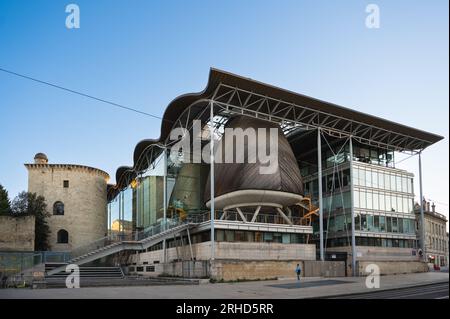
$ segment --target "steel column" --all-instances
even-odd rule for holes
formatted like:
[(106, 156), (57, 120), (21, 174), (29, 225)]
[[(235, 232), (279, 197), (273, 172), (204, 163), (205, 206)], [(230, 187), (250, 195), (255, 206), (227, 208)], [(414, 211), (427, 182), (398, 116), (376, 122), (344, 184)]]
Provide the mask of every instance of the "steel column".
[(210, 101), (210, 198), (211, 196), (210, 203), (211, 235), (211, 260), (214, 260), (215, 251), (214, 232), (215, 204), (215, 187), (214, 182), (215, 184), (214, 171), (214, 122), (213, 124), (214, 111), (213, 107), (214, 107), (213, 101)]
[(323, 205), (322, 182), (322, 167), (321, 144), (321, 130), (322, 129), (318, 128), (317, 133), (317, 144), (318, 166), (318, 174), (319, 208), (319, 219), (320, 247), (320, 261), (324, 261), (324, 245), (323, 222)]
[(350, 135), (349, 142), (349, 152), (350, 158), (349, 162), (350, 166), (350, 202), (351, 208), (350, 206), (351, 212), (351, 237), (352, 259), (352, 275), (356, 277), (356, 249), (355, 226), (355, 220), (354, 201), (353, 203), (354, 197), (354, 185), (353, 162), (353, 145), (352, 138)]
[[(166, 229), (167, 221), (167, 149), (165, 146), (163, 149), (163, 171), (164, 169), (163, 176), (163, 231), (167, 230)], [(163, 245), (163, 262), (166, 263), (167, 259), (166, 253), (167, 255), (166, 246), (166, 241), (164, 238)]]
[(420, 207), (420, 221), (421, 225), (420, 230), (420, 246), (422, 250), (423, 255), (422, 257), (425, 262), (427, 260), (426, 247), (425, 231), (424, 216), (424, 211), (423, 194), (422, 173), (422, 167), (421, 154), (421, 150), (419, 153), (419, 187), (420, 197), (419, 201)]

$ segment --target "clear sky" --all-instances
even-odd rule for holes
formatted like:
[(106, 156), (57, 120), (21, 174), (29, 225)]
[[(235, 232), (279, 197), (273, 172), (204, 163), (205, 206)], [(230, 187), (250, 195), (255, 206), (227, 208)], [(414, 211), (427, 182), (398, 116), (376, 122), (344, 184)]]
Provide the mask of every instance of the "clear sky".
[[(418, 1), (360, 1), (355, 0), (335, 1), (264, 1), (258, 0), (210, 1), (114, 1), (0, 0), (0, 68), (8, 69), (161, 116), (169, 102), (180, 94), (200, 91), (205, 87), (210, 66), (218, 68), (445, 136), (444, 140), (426, 150), (423, 155), (424, 195), (437, 202), (437, 209), (448, 215), (449, 155), (449, 81), (448, 0)], [(117, 166), (132, 164), (133, 149), (140, 139), (159, 137), (160, 120), (133, 113), (0, 72), (0, 181), (9, 191), (11, 198), (27, 187), (27, 174), (23, 163), (32, 162), (35, 152), (45, 152), (52, 163), (77, 163), (101, 168), (110, 174), (112, 183)], [(80, 29), (67, 29), (65, 8), (68, 3), (77, 3), (81, 12)], [(380, 29), (367, 29), (365, 7), (370, 3), (376, 3), (380, 9)], [(402, 162), (399, 166), (417, 174), (417, 157)]]

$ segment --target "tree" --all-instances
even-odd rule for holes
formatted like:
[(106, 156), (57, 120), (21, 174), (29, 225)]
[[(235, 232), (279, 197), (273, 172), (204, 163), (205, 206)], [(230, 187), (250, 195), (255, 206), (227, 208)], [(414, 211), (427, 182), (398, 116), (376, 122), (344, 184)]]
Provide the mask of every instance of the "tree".
[(12, 201), (11, 207), (12, 215), (16, 217), (27, 216), (35, 216), (35, 251), (44, 251), (48, 249), (48, 239), (50, 231), (46, 218), (50, 216), (49, 212), (47, 210), (47, 205), (44, 196), (39, 196), (35, 193), (26, 192), (22, 192)]
[(8, 197), (8, 193), (4, 187), (0, 184), (0, 215), (10, 215), (11, 212), (10, 201)]

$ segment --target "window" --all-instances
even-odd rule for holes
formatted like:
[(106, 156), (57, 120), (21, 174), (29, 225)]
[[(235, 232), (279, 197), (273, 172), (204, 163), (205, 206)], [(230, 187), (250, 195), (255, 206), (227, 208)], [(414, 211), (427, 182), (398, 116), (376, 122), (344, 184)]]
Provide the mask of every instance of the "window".
[(377, 193), (373, 193), (373, 209), (377, 210), (380, 208), (379, 205), (380, 207), (379, 202), (379, 194)]
[(390, 190), (395, 191), (396, 189), (396, 179), (395, 175), (390, 175)]
[(385, 202), (385, 194), (379, 194), (379, 209), (383, 211), (387, 210), (386, 209)]
[(381, 172), (378, 173), (379, 188), (381, 189), (385, 189), (384, 180), (385, 182), (384, 178), (384, 174)]
[(390, 179), (389, 174), (384, 174), (384, 182), (385, 188), (386, 190), (390, 190)]
[(378, 181), (378, 175), (377, 171), (372, 171), (372, 186), (375, 188), (379, 188)]
[(354, 197), (353, 199), (355, 207), (360, 207), (360, 195), (358, 191), (354, 191)]
[(361, 216), (361, 230), (366, 231), (367, 231), (367, 221), (366, 216), (367, 215), (363, 214)]
[(374, 230), (375, 232), (379, 232), (380, 230), (379, 216), (374, 216), (373, 223)]
[(386, 230), (386, 217), (384, 216), (380, 216), (379, 219), (379, 227), (381, 232), (385, 232)]
[(392, 218), (390, 217), (386, 217), (387, 225), (387, 232), (392, 232)]
[(373, 205), (372, 192), (371, 193), (370, 191), (366, 193), (367, 199), (367, 209), (373, 209)]
[(403, 228), (404, 223), (403, 225), (403, 218), (398, 218), (398, 231), (399, 233), (403, 233), (404, 229)]
[(367, 230), (369, 231), (373, 231), (373, 216), (371, 215), (367, 215)]
[(398, 231), (398, 226), (397, 217), (392, 217), (392, 232), (397, 233)]
[(53, 208), (53, 215), (64, 215), (64, 204), (62, 202), (58, 201), (54, 203)]
[(364, 169), (359, 169), (359, 176), (358, 174), (359, 185), (364, 186), (366, 186), (366, 178), (365, 174), (366, 174)]
[(63, 183), (63, 187), (65, 188), (69, 188), (69, 180), (64, 180)]
[(372, 184), (372, 175), (370, 170), (367, 170), (365, 171), (366, 175), (366, 186), (369, 187), (373, 187)]
[(360, 230), (360, 214), (357, 214), (355, 217), (355, 230)]
[(69, 240), (69, 236), (67, 231), (63, 229), (62, 229), (57, 232), (57, 243), (66, 244), (67, 244)]

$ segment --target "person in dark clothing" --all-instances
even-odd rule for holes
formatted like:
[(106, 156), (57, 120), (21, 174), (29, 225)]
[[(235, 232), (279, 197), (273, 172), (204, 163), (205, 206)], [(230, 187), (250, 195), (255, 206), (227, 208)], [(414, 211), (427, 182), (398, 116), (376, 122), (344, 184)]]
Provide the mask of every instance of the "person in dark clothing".
[(295, 271), (297, 275), (297, 280), (300, 280), (301, 272), (301, 268), (299, 264), (297, 264)]

